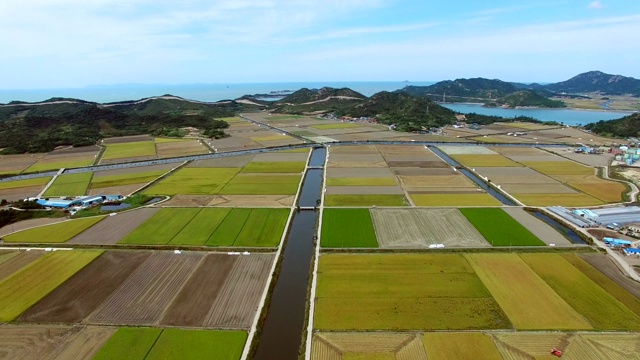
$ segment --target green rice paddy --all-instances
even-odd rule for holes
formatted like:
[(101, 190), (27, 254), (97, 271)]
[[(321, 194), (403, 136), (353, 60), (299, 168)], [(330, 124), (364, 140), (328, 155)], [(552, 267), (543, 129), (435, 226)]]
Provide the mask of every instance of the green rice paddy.
[(44, 194), (44, 196), (78, 196), (85, 195), (94, 173), (88, 172), (84, 173), (70, 174), (63, 174), (58, 176), (52, 185), (48, 188)]
[(12, 189), (17, 188), (28, 187), (43, 186), (47, 184), (51, 179), (51, 177), (40, 177), (42, 178), (37, 178), (21, 180), (2, 182), (0, 184), (0, 190)]
[(306, 162), (260, 162), (252, 161), (247, 164), (241, 171), (245, 173), (299, 173), (303, 172), (306, 166)]
[(494, 246), (544, 246), (544, 243), (518, 222), (501, 209), (497, 208), (461, 208), (460, 211), (488, 242)]
[(103, 160), (121, 159), (128, 158), (139, 157), (156, 156), (156, 149), (154, 141), (141, 141), (139, 142), (116, 143), (112, 144), (105, 144), (106, 148), (107, 148), (103, 156)]
[(153, 181), (166, 172), (165, 170), (160, 170), (158, 171), (153, 171), (125, 174), (102, 176), (93, 178), (90, 185), (90, 189), (94, 189), (118, 186), (147, 183)]
[(324, 206), (348, 206), (359, 207), (382, 206), (406, 206), (409, 204), (403, 195), (326, 195)]
[(363, 247), (374, 248), (378, 247), (376, 236), (371, 216), (368, 209), (324, 209), (323, 216), (321, 242), (321, 247), (343, 247), (350, 248)]
[(44, 226), (36, 227), (11, 234), (3, 237), (4, 240), (9, 243), (63, 243), (69, 240), (95, 224), (104, 218), (104, 216), (98, 216), (71, 220)]

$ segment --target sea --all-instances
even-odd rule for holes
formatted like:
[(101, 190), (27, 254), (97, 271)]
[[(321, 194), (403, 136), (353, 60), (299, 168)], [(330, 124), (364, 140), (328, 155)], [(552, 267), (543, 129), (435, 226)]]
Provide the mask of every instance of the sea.
[[(436, 83), (427, 81), (403, 81), (391, 82), (291, 82), (269, 83), (249, 83), (166, 85), (126, 84), (120, 85), (101, 85), (78, 88), (0, 90), (0, 104), (7, 103), (14, 101), (39, 102), (55, 97), (72, 98), (101, 103), (105, 103), (140, 99), (168, 94), (182, 97), (187, 99), (208, 102), (213, 102), (238, 98), (244, 95), (267, 94), (274, 92), (295, 91), (302, 88), (317, 89), (324, 87), (342, 88), (347, 87), (363, 94), (369, 96), (381, 91), (394, 91), (409, 85), (420, 86), (427, 86)], [(555, 121), (570, 125), (583, 125), (603, 120), (608, 120), (620, 118), (632, 113), (607, 110), (598, 111), (590, 110), (558, 109), (517, 109), (485, 108), (478, 104), (447, 104), (442, 105), (461, 113), (474, 113), (506, 117), (527, 116), (543, 121)]]

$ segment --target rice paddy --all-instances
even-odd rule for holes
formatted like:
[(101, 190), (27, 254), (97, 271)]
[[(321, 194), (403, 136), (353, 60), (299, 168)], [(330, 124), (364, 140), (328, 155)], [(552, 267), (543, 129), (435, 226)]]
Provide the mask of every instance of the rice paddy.
[(105, 144), (107, 148), (103, 156), (103, 160), (123, 159), (130, 158), (141, 157), (156, 156), (156, 147), (154, 141), (139, 141), (137, 142), (133, 142), (115, 143)]
[(41, 226), (14, 233), (3, 237), (4, 240), (9, 243), (64, 243), (85, 230), (102, 220), (105, 216), (97, 216), (95, 217), (90, 217), (70, 220), (49, 225)]
[(410, 194), (410, 196), (416, 206), (429, 206), (431, 207), (446, 206), (501, 206), (500, 202), (492, 196), (486, 193), (472, 193), (470, 194)]
[(359, 207), (382, 206), (406, 206), (409, 204), (403, 195), (325, 195), (325, 206), (352, 206)]
[[(488, 242), (494, 246), (541, 246), (545, 245), (544, 243), (523, 226), (501, 209), (497, 208), (465, 208), (459, 210), (476, 228)], [(500, 227), (495, 225), (500, 223)]]
[(344, 247), (348, 248), (365, 247), (373, 248), (378, 247), (376, 236), (371, 216), (368, 209), (325, 209), (323, 219), (321, 243), (321, 247)]
[(45, 191), (44, 196), (78, 196), (85, 195), (91, 181), (93, 173), (89, 172), (84, 173), (70, 174), (65, 174), (59, 175), (51, 186)]

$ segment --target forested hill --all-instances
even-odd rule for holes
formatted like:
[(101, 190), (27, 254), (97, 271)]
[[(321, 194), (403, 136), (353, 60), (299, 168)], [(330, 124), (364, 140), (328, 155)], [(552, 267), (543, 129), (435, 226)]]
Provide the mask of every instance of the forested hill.
[(448, 102), (483, 102), (502, 97), (519, 90), (517, 87), (510, 83), (499, 80), (480, 78), (472, 78), (470, 79), (460, 79), (443, 81), (429, 86), (407, 86), (397, 91), (416, 96), (426, 96), (433, 100), (440, 101), (444, 100)]
[(201, 129), (209, 136), (224, 136), (222, 129), (229, 127), (227, 123), (213, 118), (232, 116), (237, 112), (246, 109), (243, 105), (232, 101), (218, 104), (209, 104), (194, 102), (170, 96), (113, 104), (99, 104), (71, 99), (50, 99), (54, 101), (33, 104), (15, 102), (11, 105), (0, 106), (0, 147), (4, 153), (48, 152), (61, 145), (81, 146), (94, 144), (103, 137), (150, 133), (161, 134), (182, 127), (195, 127)]
[(311, 89), (305, 88), (298, 90), (278, 101), (275, 103), (282, 104), (294, 104), (299, 105), (312, 102), (322, 101), (326, 101), (332, 98), (341, 98), (347, 100), (361, 100), (366, 99), (366, 96), (348, 88), (342, 88), (338, 89), (329, 87), (324, 87), (320, 89)]
[(580, 74), (566, 81), (545, 85), (544, 89), (555, 92), (574, 93), (590, 93), (597, 92), (606, 95), (627, 95), (640, 96), (640, 80), (630, 77), (608, 74), (598, 71), (592, 71)]
[(640, 137), (640, 113), (635, 113), (620, 119), (605, 121), (600, 121), (596, 123), (592, 123), (585, 126), (586, 129), (590, 130), (599, 135), (611, 137), (617, 137), (621, 138), (636, 137)]
[(486, 104), (489, 105), (516, 107), (522, 107), (526, 106), (550, 108), (562, 108), (566, 107), (564, 102), (556, 100), (552, 100), (537, 93), (531, 90), (523, 90), (521, 91), (517, 91), (495, 100), (494, 104)]

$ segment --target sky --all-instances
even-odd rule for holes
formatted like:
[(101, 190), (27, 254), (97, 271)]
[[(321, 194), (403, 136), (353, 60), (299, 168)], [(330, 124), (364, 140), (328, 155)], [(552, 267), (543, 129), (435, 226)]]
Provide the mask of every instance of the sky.
[(354, 81), (438, 81), (457, 78), (482, 77), (525, 82), (553, 82), (565, 80), (581, 72), (596, 70), (640, 78), (640, 0), (538, 0), (534, 1), (420, 0), (24, 0), (1, 0), (0, 5), (0, 41), (4, 50), (0, 60), (0, 89), (69, 88), (103, 84), (162, 84)]

